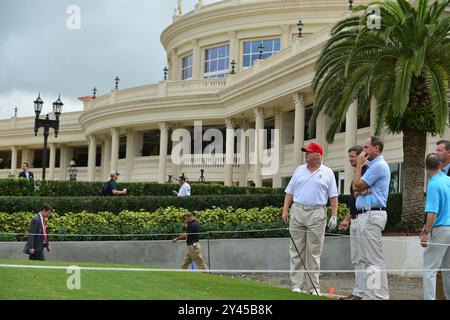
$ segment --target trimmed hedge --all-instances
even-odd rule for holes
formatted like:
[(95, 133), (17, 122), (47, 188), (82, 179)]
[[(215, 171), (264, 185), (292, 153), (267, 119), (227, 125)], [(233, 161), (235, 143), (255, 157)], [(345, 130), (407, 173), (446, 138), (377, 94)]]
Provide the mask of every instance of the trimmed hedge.
[(126, 210), (133, 211), (155, 211), (160, 208), (175, 207), (184, 208), (188, 210), (204, 210), (214, 206), (222, 208), (231, 207), (247, 209), (252, 208), (263, 208), (269, 206), (279, 207), (283, 205), (284, 198), (284, 194), (262, 195), (254, 194), (256, 195), (220, 195), (198, 196), (185, 197), (167, 196), (143, 196), (139, 197), (129, 196), (123, 196), (105, 197), (105, 196), (93, 197), (0, 197), (0, 212), (10, 213), (23, 212), (37, 212), (44, 203), (48, 203), (53, 207), (56, 212), (81, 212), (86, 211), (94, 213), (102, 212), (106, 211), (114, 213), (118, 213)]
[[(41, 196), (66, 197), (70, 196), (74, 197), (83, 196), (99, 196), (102, 188), (105, 182), (86, 182), (38, 180), (34, 182), (26, 179), (0, 179), (0, 196)], [(258, 188), (230, 186), (226, 186), (218, 184), (213, 184), (191, 183), (191, 195), (223, 195), (234, 194), (283, 194), (284, 189), (278, 188)], [(179, 190), (179, 184), (165, 184), (137, 182), (127, 183), (123, 183), (118, 180), (118, 189), (126, 188), (129, 195), (136, 196), (167, 196), (172, 194), (172, 190)]]
[[(155, 240), (172, 239), (175, 234), (179, 234), (186, 229), (181, 215), (188, 211), (182, 208), (168, 207), (151, 212), (147, 211), (133, 212), (126, 210), (118, 213), (106, 212), (93, 213), (89, 212), (74, 213), (68, 212), (63, 214), (53, 213), (47, 224), (48, 231), (51, 235), (51, 241), (127, 240)], [(194, 210), (197, 220), (202, 226), (202, 232), (212, 232), (201, 236), (202, 239), (248, 238), (289, 237), (286, 226), (281, 219), (282, 207), (264, 207), (266, 208), (235, 209), (231, 207), (202, 210)], [(29, 223), (34, 213), (30, 212), (19, 212), (14, 214), (0, 213), (0, 241), (25, 241)], [(338, 212), (338, 224), (344, 219), (347, 212), (346, 204), (340, 204)], [(389, 220), (392, 224), (393, 215), (389, 215)], [(328, 218), (332, 211), (328, 206)], [(348, 232), (337, 232), (341, 234), (348, 234)], [(12, 232), (18, 235), (7, 234)]]

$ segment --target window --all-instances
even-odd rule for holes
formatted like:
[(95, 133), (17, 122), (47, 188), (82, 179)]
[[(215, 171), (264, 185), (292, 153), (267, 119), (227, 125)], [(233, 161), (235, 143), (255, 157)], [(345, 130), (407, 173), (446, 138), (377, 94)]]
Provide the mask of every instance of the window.
[(275, 141), (271, 141), (276, 138), (273, 135), (273, 133), (275, 133), (271, 131), (275, 129), (275, 120), (273, 119), (269, 119), (271, 120), (266, 121), (264, 127), (265, 131), (266, 130), (264, 134), (264, 149), (270, 149), (274, 147), (274, 145)]
[(359, 129), (361, 128), (370, 127), (370, 113), (365, 114), (367, 115), (359, 115), (358, 117), (357, 124), (357, 128)]
[(345, 182), (345, 171), (334, 171), (335, 178), (337, 186), (337, 187), (339, 194), (344, 194)]
[(182, 59), (182, 80), (187, 80), (192, 78), (192, 54), (187, 56)]
[(153, 130), (155, 131), (144, 132), (143, 135), (143, 141), (142, 156), (157, 156), (159, 155), (160, 135), (159, 130)]
[(243, 47), (243, 67), (244, 69), (248, 68), (252, 66), (255, 60), (259, 59), (260, 54), (259, 49), (260, 44), (262, 43), (264, 47), (262, 55), (262, 59), (265, 59), (271, 56), (280, 51), (280, 39), (270, 39), (268, 40), (259, 40), (244, 42)]
[(403, 164), (401, 163), (390, 163), (389, 166), (391, 174), (391, 177), (389, 187), (389, 193), (397, 193), (401, 192), (402, 188), (401, 189), (403, 170), (402, 171)]
[(75, 162), (76, 167), (87, 167), (88, 165), (88, 147), (74, 147), (73, 150), (73, 157), (69, 160), (74, 160)]
[(204, 77), (206, 78), (223, 77), (229, 73), (229, 45), (222, 46), (208, 49), (205, 50), (205, 64)]
[(125, 159), (127, 155), (126, 156), (126, 151), (127, 137), (125, 136), (121, 136), (119, 139), (119, 158), (117, 159)]
[(308, 134), (309, 128), (310, 119), (311, 119), (313, 113), (313, 109), (312, 105), (308, 106), (307, 106), (305, 110), (305, 128), (304, 137), (305, 142), (307, 140), (315, 139), (315, 132), (311, 135)]

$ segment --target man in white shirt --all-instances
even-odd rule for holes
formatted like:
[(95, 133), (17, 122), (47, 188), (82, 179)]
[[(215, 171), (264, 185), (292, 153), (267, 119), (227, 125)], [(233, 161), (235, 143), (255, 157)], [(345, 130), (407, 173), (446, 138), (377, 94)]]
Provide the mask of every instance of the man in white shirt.
[(180, 197), (183, 196), (190, 196), (191, 194), (191, 190), (190, 186), (186, 181), (186, 177), (184, 176), (180, 176), (178, 180), (180, 185), (180, 188), (178, 192), (174, 190), (172, 192), (176, 195)]
[[(314, 142), (302, 150), (305, 154), (306, 164), (300, 165), (295, 171), (286, 189), (282, 218), (285, 222), (289, 222), (289, 231), (295, 244), (291, 242), (289, 250), (290, 254), (290, 261), (291, 279), (293, 286), (292, 291), (299, 292), (308, 291), (312, 294), (320, 294), (319, 283), (320, 257), (322, 252), (326, 225), (327, 213), (326, 206), (329, 198), (332, 210), (332, 215), (328, 224), (329, 230), (335, 230), (337, 225), (338, 195), (334, 173), (331, 169), (322, 164), (323, 148)], [(304, 270), (303, 262), (308, 270), (318, 270), (311, 273), (311, 281), (307, 281), (305, 273), (297, 271)], [(291, 211), (288, 210), (292, 204)]]

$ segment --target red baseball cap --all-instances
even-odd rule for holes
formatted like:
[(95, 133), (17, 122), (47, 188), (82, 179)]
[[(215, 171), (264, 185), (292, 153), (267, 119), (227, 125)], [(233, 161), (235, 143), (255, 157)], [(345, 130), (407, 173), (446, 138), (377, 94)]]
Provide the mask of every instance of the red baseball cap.
[(313, 143), (311, 143), (305, 148), (300, 149), (304, 152), (316, 152), (320, 154), (321, 155), (323, 155), (323, 149), (319, 144)]

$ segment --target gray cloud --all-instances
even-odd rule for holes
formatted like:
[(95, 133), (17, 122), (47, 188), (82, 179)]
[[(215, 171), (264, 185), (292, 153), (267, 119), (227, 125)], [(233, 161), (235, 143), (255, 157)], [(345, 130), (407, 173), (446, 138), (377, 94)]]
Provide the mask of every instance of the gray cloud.
[[(46, 95), (56, 97), (59, 92), (63, 100), (69, 101), (66, 111), (81, 110), (81, 103), (77, 102), (77, 97), (91, 94), (94, 86), (98, 88), (98, 95), (108, 93), (114, 86), (114, 78), (118, 75), (121, 79), (120, 88), (132, 87), (160, 81), (163, 75), (162, 70), (166, 63), (166, 56), (160, 41), (160, 34), (172, 21), (173, 10), (177, 4), (177, 0), (38, 0), (23, 0), (7, 1), (1, 0), (0, 5), (0, 118), (9, 118), (13, 113), (13, 104), (19, 106), (20, 116), (33, 114), (32, 101), (28, 101), (29, 97), (37, 95), (39, 91)], [(78, 5), (81, 10), (81, 30), (69, 30), (66, 25), (69, 15), (65, 12), (70, 5)], [(192, 10), (197, 0), (184, 0), (183, 4), (184, 12)], [(209, 3), (216, 1), (205, 1)]]

